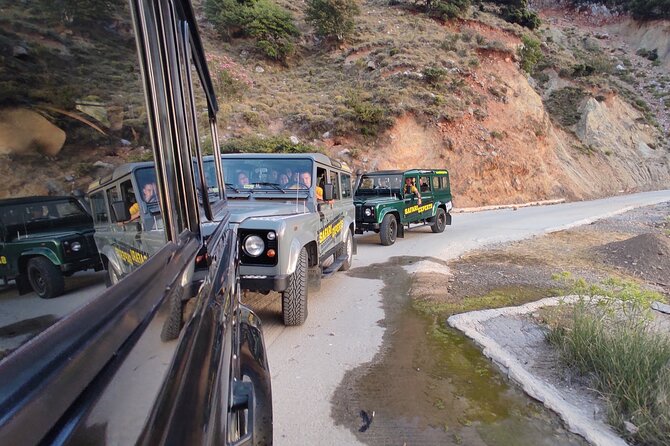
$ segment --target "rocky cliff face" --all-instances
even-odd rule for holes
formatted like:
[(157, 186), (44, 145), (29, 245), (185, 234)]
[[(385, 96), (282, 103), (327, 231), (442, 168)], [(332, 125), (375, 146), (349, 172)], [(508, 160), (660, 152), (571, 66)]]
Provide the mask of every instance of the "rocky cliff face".
[[(669, 131), (667, 113), (670, 106), (663, 103), (663, 97), (670, 97), (670, 78), (664, 79), (663, 68), (668, 62), (666, 47), (670, 39), (667, 23), (636, 24), (628, 18), (612, 18), (599, 25), (579, 17), (579, 12), (561, 10), (547, 10), (543, 17), (549, 25), (540, 33), (545, 35), (545, 54), (550, 44), (568, 48), (573, 41), (581, 42), (597, 33), (604, 42), (588, 44), (597, 46), (596, 55), (607, 58), (616, 71), (626, 70), (645, 79), (644, 84), (614, 77), (608, 82), (600, 78), (587, 80), (566, 75), (551, 67), (533, 75), (544, 82), (527, 76), (520, 70), (516, 61), (498, 53), (487, 53), (467, 79), (467, 86), (488, 99), (479, 109), (450, 122), (430, 124), (413, 115), (402, 116), (387, 133), (356, 158), (346, 155), (353, 164), (363, 170), (439, 166), (451, 168), (454, 192), (459, 206), (505, 203), (554, 198), (584, 199), (640, 190), (670, 188), (670, 147), (667, 136)], [(659, 62), (651, 64), (635, 54), (644, 45), (648, 48), (659, 48)], [(580, 93), (549, 110), (547, 105), (553, 98), (552, 93), (563, 91)], [(512, 33), (505, 33), (505, 40), (514, 53), (520, 42)], [(662, 86), (653, 96), (649, 94), (649, 84)], [(617, 67), (622, 59), (631, 61), (632, 68)], [(337, 146), (329, 151), (334, 157), (341, 153), (342, 146)], [(498, 29), (487, 34), (486, 27), (479, 26), (479, 32), (487, 38)], [(580, 66), (581, 60), (570, 59), (568, 67)], [(564, 122), (562, 114), (570, 114), (575, 119)], [(465, 22), (460, 29), (473, 26)]]

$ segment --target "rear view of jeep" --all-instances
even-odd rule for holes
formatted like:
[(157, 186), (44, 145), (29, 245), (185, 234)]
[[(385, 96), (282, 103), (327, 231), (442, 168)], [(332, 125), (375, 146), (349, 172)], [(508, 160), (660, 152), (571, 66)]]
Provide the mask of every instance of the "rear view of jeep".
[(15, 280), (21, 294), (28, 292), (31, 288), (42, 298), (52, 298), (63, 294), (65, 287), (64, 278), (77, 272), (89, 269), (101, 270), (101, 263), (93, 237), (93, 227), (92, 218), (75, 197), (26, 197), (14, 199), (0, 200), (0, 276), (6, 284), (9, 280)]

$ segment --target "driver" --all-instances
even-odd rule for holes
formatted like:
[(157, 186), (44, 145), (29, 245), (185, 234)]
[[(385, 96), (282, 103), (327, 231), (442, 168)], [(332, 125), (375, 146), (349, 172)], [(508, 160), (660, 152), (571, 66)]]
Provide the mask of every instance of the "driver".
[(413, 179), (409, 177), (408, 177), (406, 178), (405, 179), (405, 194), (412, 194), (412, 193), (416, 195), (418, 199), (417, 204), (420, 205), (422, 204), (422, 200), (419, 191), (415, 185)]

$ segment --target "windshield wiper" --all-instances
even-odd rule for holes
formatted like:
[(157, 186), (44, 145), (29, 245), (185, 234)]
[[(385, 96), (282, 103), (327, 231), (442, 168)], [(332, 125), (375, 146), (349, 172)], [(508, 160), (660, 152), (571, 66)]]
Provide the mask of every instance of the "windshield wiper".
[(264, 186), (268, 186), (272, 187), (277, 190), (285, 194), (287, 192), (275, 183), (263, 182), (255, 182), (252, 184), (257, 185)]
[(241, 193), (240, 192), (237, 188), (236, 189), (232, 183), (225, 183), (225, 186), (228, 187), (237, 193)]

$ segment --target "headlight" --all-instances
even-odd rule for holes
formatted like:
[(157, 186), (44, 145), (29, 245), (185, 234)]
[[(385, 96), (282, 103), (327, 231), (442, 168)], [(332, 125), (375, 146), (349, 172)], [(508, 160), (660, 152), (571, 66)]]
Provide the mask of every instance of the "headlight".
[(368, 217), (372, 216), (372, 209), (370, 208), (366, 208), (364, 211), (365, 215)]
[(265, 249), (265, 245), (263, 241), (259, 236), (255, 235), (251, 235), (245, 238), (244, 245), (244, 249), (247, 254), (252, 257), (257, 257), (261, 255)]
[(81, 243), (76, 241), (72, 243), (71, 246), (70, 245), (72, 251), (77, 252), (81, 250)]
[(271, 241), (276, 239), (276, 233), (272, 231), (269, 231), (267, 235), (267, 239)]

